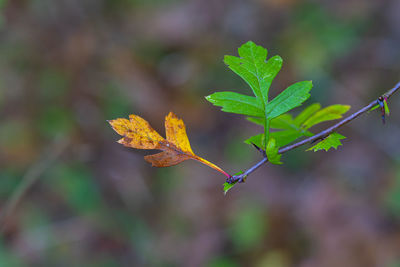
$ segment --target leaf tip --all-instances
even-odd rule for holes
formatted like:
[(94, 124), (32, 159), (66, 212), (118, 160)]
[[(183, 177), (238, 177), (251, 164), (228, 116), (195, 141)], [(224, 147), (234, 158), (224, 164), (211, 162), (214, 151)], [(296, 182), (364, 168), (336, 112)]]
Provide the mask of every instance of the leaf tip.
[(216, 104), (218, 101), (214, 96), (214, 94), (210, 94), (212, 95), (205, 96), (205, 99), (211, 103), (215, 105), (218, 105)]
[(283, 63), (283, 60), (281, 56), (277, 55), (276, 55), (272, 57), (268, 60), (272, 60), (275, 61), (279, 63)]
[(229, 66), (230, 64), (229, 63), (229, 59), (233, 57), (229, 55), (225, 55), (223, 60), (226, 65)]
[(178, 117), (171, 111), (170, 111), (167, 116), (168, 117), (173, 117), (171, 118), (176, 117)]
[(236, 186), (234, 185), (238, 182), (231, 183), (225, 182), (223, 185), (224, 196), (226, 196), (228, 191), (234, 186)]
[(351, 107), (351, 105), (343, 105), (345, 111), (342, 113), (346, 113)]

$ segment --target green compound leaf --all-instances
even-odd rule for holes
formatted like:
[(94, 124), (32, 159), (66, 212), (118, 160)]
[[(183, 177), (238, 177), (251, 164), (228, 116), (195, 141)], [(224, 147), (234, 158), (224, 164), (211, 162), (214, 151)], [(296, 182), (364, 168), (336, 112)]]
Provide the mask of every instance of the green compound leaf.
[[(284, 114), (294, 108), (299, 106), (310, 97), (310, 91), (312, 88), (312, 81), (307, 81), (299, 82), (290, 86), (269, 102), (268, 95), (269, 89), (273, 80), (282, 67), (282, 59), (278, 56), (274, 56), (267, 61), (267, 50), (251, 41), (249, 41), (241, 46), (238, 50), (239, 57), (226, 55), (223, 60), (229, 68), (243, 79), (251, 88), (255, 97), (232, 92), (217, 92), (206, 97), (206, 99), (215, 105), (221, 107), (223, 111), (250, 116), (252, 117), (247, 119), (264, 127), (264, 133), (249, 138), (245, 142), (250, 144), (253, 143), (262, 148), (268, 150), (266, 144), (270, 145), (269, 152), (271, 155), (271, 145), (274, 144), (274, 150), (278, 151), (279, 147), (286, 145), (303, 136), (308, 137), (314, 135), (307, 130), (313, 126), (322, 122), (341, 118), (343, 113), (347, 112), (350, 106), (344, 105), (335, 105), (329, 106), (321, 110), (321, 105), (317, 103), (311, 105), (302, 111), (298, 116), (294, 118), (289, 114)], [(270, 132), (270, 128), (281, 130), (280, 131)], [(269, 138), (274, 139), (271, 144)], [(278, 162), (279, 160), (272, 160)]]
[(304, 82), (299, 82), (292, 85), (287, 88), (271, 101), (267, 104), (266, 109), (266, 116), (271, 119), (275, 118), (284, 113), (294, 108), (299, 106), (306, 100), (310, 97), (309, 91), (312, 89), (312, 81), (302, 81)]
[(302, 126), (304, 129), (308, 129), (313, 126), (322, 122), (338, 119), (342, 118), (342, 114), (346, 113), (350, 108), (350, 106), (348, 105), (342, 105), (336, 104), (338, 105), (332, 105), (318, 111), (310, 117), (304, 122)]
[(266, 63), (267, 54), (267, 50), (261, 46), (256, 45), (254, 42), (250, 41), (241, 46), (238, 51), (240, 57), (230, 56), (225, 56), (224, 61), (229, 68), (243, 79), (251, 88), (254, 94), (264, 106), (268, 101), (268, 92), (272, 81), (280, 70), (282, 65), (282, 59), (278, 56), (271, 57)]
[(279, 148), (276, 143), (276, 140), (272, 137), (270, 137), (266, 148), (266, 154), (269, 162), (273, 164), (282, 164), (282, 161), (281, 163), (280, 159), (282, 155), (278, 153)]
[(243, 95), (238, 93), (232, 92), (216, 92), (206, 97), (207, 100), (216, 106), (222, 107), (222, 111), (251, 116), (259, 117), (263, 117), (264, 112), (262, 106), (258, 103), (256, 98), (251, 96)]
[(337, 149), (338, 146), (342, 145), (341, 141), (339, 140), (343, 139), (347, 138), (346, 137), (335, 132), (331, 134), (323, 140), (319, 142), (319, 143), (308, 149), (307, 150), (307, 151), (312, 150), (315, 152), (319, 150), (323, 150), (327, 151), (331, 148), (333, 148)]

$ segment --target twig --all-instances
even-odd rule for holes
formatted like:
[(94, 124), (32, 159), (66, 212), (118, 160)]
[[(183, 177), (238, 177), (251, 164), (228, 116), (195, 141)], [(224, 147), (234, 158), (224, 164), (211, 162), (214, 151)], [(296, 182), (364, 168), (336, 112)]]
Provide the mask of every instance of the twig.
[[(291, 145), (286, 146), (281, 149), (277, 152), (281, 154), (287, 152), (305, 144), (310, 143), (319, 139), (323, 139), (336, 130), (346, 124), (350, 122), (359, 116), (365, 113), (377, 104), (377, 100), (374, 100), (364, 107), (332, 126), (311, 137), (305, 139)], [(265, 157), (255, 164), (243, 173), (239, 175), (233, 176), (227, 179), (227, 183), (244, 182), (246, 177), (257, 169), (262, 165), (268, 161), (267, 157)], [(383, 93), (383, 97), (389, 98), (396, 92), (400, 89), (400, 81), (395, 86), (384, 94)]]
[(251, 142), (252, 145), (261, 153), (263, 157), (266, 157), (266, 152), (255, 144)]
[(42, 159), (38, 162), (29, 168), (22, 178), (20, 183), (13, 193), (7, 201), (4, 206), (1, 210), (0, 219), (0, 233), (3, 233), (6, 229), (8, 220), (10, 216), (27, 191), (54, 162), (64, 151), (67, 147), (69, 142), (64, 139), (55, 141), (45, 152)]

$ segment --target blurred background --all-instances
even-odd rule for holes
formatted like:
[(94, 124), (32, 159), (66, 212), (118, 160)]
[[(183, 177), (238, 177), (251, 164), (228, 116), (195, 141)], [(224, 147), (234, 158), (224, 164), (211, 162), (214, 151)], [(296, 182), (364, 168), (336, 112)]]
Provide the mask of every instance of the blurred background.
[(265, 165), (250, 176), (246, 183), (235, 187), (224, 197), (222, 190), (224, 176), (203, 165), (188, 161), (174, 167), (157, 169), (143, 160), (146, 151), (128, 149), (116, 143), (119, 138), (105, 120), (137, 114), (147, 119), (155, 129), (164, 134), (163, 123), (165, 115), (172, 110), (185, 121), (193, 151), (232, 173), (245, 169), (260, 159), (259, 153), (242, 141), (263, 130), (241, 116), (221, 112), (203, 98), (213, 92), (229, 90), (251, 95), (251, 89), (223, 64), (223, 55), (237, 55), (237, 48), (249, 39), (269, 49), (269, 56), (279, 54), (284, 60), (283, 68), (272, 85), (271, 94), (276, 95), (290, 84), (302, 80), (313, 80), (312, 98), (307, 103), (321, 102), (323, 106), (338, 103), (351, 105), (353, 112), (394, 86), (400, 79), (400, 2), (395, 0), (367, 1), (358, 0), (316, 1), (284, 0), (57, 0), (0, 0), (0, 266), (208, 266), (215, 267), (246, 266), (275, 267), (400, 266), (400, 142), (399, 93), (390, 98), (391, 115), (383, 126), (378, 110), (365, 115), (338, 131), (348, 137), (337, 151), (305, 153), (306, 145), (283, 155), (283, 166)]

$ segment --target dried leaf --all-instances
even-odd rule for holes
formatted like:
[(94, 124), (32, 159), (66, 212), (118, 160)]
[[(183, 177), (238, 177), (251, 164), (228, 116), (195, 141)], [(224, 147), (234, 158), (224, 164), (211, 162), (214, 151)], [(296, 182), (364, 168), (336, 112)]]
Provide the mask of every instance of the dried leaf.
[(231, 176), (214, 164), (194, 154), (192, 150), (187, 136), (184, 122), (173, 113), (171, 111), (165, 118), (166, 139), (164, 138), (155, 131), (146, 120), (136, 115), (130, 115), (129, 120), (122, 118), (108, 121), (115, 131), (123, 137), (117, 142), (125, 146), (140, 149), (153, 149), (162, 150), (162, 152), (144, 157), (146, 161), (152, 163), (152, 166), (161, 167), (166, 167), (175, 165), (189, 159), (196, 160), (224, 174), (225, 176), (229, 177)]

